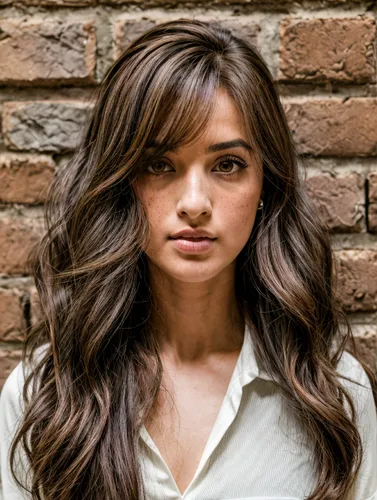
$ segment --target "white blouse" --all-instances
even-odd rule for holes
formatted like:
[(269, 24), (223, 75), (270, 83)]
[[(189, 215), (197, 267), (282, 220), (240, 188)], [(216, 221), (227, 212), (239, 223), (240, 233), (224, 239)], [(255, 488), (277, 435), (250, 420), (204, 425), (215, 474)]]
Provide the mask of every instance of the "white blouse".
[[(181, 494), (169, 469), (155, 444), (144, 426), (141, 433), (141, 462), (147, 500), (304, 500), (314, 489), (317, 483), (314, 471), (314, 459), (304, 430), (279, 393), (278, 387), (258, 365), (254, 354), (251, 330), (246, 326), (243, 344), (220, 410), (206, 445), (196, 472), (186, 490)], [(340, 378), (341, 383), (351, 392), (356, 405), (359, 429), (365, 450), (361, 469), (358, 477), (353, 500), (377, 500), (377, 415), (369, 379), (359, 362), (350, 353), (343, 353), (338, 368), (338, 374), (345, 375), (363, 384), (364, 388)], [(22, 367), (20, 362), (6, 380), (0, 399), (0, 450), (3, 500), (22, 500), (30, 498), (18, 490), (10, 475), (7, 457), (10, 442), (16, 422), (22, 413)]]

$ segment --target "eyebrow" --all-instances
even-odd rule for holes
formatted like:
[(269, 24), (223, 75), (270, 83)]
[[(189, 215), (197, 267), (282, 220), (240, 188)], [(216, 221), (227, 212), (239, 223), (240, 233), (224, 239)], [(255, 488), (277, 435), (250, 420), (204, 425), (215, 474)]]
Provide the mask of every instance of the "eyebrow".
[[(211, 145), (206, 149), (206, 153), (210, 153), (215, 152), (222, 150), (238, 147), (242, 147), (243, 148), (251, 151), (252, 147), (242, 139), (234, 139), (234, 140), (222, 142), (215, 144)], [(146, 148), (155, 148), (159, 146), (161, 146), (155, 142), (153, 142)], [(171, 148), (170, 151), (174, 151), (177, 149), (175, 148)]]

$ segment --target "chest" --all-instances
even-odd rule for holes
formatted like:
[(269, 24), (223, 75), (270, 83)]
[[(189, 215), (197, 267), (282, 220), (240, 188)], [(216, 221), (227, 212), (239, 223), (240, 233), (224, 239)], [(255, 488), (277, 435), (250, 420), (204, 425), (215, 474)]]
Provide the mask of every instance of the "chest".
[(218, 367), (194, 370), (189, 372), (170, 370), (165, 372), (162, 387), (157, 402), (146, 425), (147, 430), (167, 465), (181, 493), (185, 491), (195, 474), (226, 394), (237, 360), (237, 355), (230, 356)]

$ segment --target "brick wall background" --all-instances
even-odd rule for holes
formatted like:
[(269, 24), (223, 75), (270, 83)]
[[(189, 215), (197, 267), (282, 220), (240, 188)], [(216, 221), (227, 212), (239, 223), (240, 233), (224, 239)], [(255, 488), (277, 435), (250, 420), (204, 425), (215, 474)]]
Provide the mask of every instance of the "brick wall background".
[(33, 282), (25, 265), (26, 255), (43, 230), (42, 211), (46, 190), (55, 169), (59, 169), (72, 154), (88, 111), (88, 98), (110, 65), (129, 41), (150, 26), (168, 19), (186, 17), (216, 20), (250, 40), (261, 52), (278, 83), (290, 126), (299, 151), (308, 169), (308, 185), (312, 196), (332, 230), (332, 237), (340, 279), (339, 283), (342, 300), (366, 360), (371, 363), (377, 352), (377, 171), (376, 2), (333, 0), (313, 1), (265, 0), (170, 1), (154, 0), (0, 0), (0, 109), (1, 119), (0, 142), (0, 386), (19, 360), (24, 332), (38, 317), (38, 303)]

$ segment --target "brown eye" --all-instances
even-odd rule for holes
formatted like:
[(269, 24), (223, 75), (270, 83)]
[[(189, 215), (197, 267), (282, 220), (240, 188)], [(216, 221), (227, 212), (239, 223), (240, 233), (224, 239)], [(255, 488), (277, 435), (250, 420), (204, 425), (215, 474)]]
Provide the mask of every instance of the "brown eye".
[[(248, 164), (243, 160), (237, 157), (229, 156), (228, 157), (221, 159), (217, 165), (217, 166), (222, 168), (221, 169), (216, 171), (224, 174), (224, 176), (229, 176), (238, 173), (239, 171), (248, 167)], [(225, 171), (223, 168), (224, 164), (225, 166)]]
[[(227, 160), (219, 163), (219, 165), (223, 167), (225, 164), (225, 172), (228, 173), (234, 168), (235, 163), (236, 162)], [(222, 171), (224, 171), (223, 169)]]
[(168, 171), (163, 169), (168, 166), (167, 163), (164, 161), (156, 161), (152, 163), (151, 163), (147, 166), (146, 171), (156, 175), (160, 175), (167, 172)]

